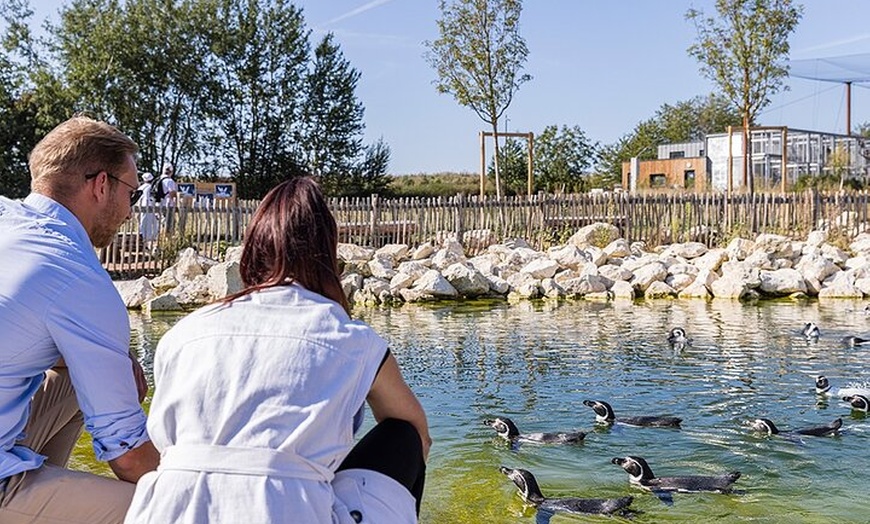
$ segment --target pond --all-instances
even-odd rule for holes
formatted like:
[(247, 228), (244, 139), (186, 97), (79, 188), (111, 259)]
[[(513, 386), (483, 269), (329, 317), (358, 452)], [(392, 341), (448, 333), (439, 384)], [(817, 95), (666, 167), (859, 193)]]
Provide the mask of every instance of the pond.
[[(635, 522), (866, 522), (867, 475), (870, 422), (838, 398), (819, 398), (814, 391), (814, 377), (826, 374), (835, 388), (865, 379), (869, 348), (844, 346), (842, 336), (870, 334), (870, 321), (860, 301), (769, 301), (745, 304), (736, 301), (669, 300), (640, 302), (467, 302), (355, 310), (355, 314), (388, 339), (409, 383), (427, 410), (433, 438), (421, 523), (535, 523), (535, 509), (523, 504), (511, 482), (497, 470), (500, 465), (531, 470), (547, 496), (613, 497), (634, 495)], [(629, 484), (627, 473), (610, 462), (612, 457), (643, 455), (658, 476), (742, 472), (733, 494), (675, 494), (671, 505)], [(508, 416), (525, 432), (580, 430), (589, 432), (582, 444), (509, 447), (481, 422), (494, 416)], [(596, 427), (592, 410), (581, 403), (586, 399), (607, 400), (618, 415), (665, 414), (683, 417), (682, 429)], [(821, 425), (841, 416), (844, 429), (839, 437), (791, 439), (758, 435), (747, 426), (750, 420), (766, 416), (785, 429)], [(131, 314), (134, 345), (148, 369), (156, 340), (180, 317)], [(665, 342), (669, 328), (684, 326), (692, 344), (676, 351)], [(85, 437), (75, 457), (77, 468), (107, 471), (94, 464)], [(602, 522), (603, 516), (556, 515), (550, 522)], [(817, 342), (808, 342), (799, 332), (811, 320), (823, 331)]]

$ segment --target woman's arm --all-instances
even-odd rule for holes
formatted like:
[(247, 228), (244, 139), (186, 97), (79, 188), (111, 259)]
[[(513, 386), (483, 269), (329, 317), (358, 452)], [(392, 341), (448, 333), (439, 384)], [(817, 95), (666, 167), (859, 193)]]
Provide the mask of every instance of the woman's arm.
[(429, 449), (432, 442), (429, 432), (427, 419), (422, 406), (403, 378), (396, 360), (391, 353), (386, 359), (376, 377), (367, 397), (368, 402), (372, 410), (375, 420), (379, 422), (387, 418), (394, 418), (408, 421), (416, 428), (422, 440), (424, 460), (428, 458)]

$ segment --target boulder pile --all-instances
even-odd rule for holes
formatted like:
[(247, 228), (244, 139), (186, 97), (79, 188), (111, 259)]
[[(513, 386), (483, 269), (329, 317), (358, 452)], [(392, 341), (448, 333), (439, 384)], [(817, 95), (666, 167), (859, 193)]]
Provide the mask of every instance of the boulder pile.
[[(469, 258), (454, 236), (416, 246), (393, 244), (376, 249), (340, 243), (337, 254), (343, 264), (342, 287), (350, 302), (357, 304), (382, 304), (463, 298), (500, 297), (511, 299), (557, 298), (614, 299), (706, 298), (745, 299), (776, 297), (862, 298), (870, 295), (870, 233), (862, 233), (852, 240), (846, 251), (828, 242), (826, 231), (812, 231), (804, 241), (796, 241), (780, 235), (760, 234), (754, 240), (735, 238), (724, 248), (709, 249), (702, 243), (693, 242), (664, 245), (648, 251), (642, 242), (630, 243), (620, 237), (617, 227), (600, 222), (579, 229), (565, 244), (538, 251), (519, 238), (488, 246), (481, 254)], [(230, 248), (222, 263), (199, 256), (190, 248), (181, 253), (176, 264), (157, 277), (115, 283), (128, 307), (152, 310), (184, 310), (219, 299), (240, 290), (239, 263), (241, 248)]]

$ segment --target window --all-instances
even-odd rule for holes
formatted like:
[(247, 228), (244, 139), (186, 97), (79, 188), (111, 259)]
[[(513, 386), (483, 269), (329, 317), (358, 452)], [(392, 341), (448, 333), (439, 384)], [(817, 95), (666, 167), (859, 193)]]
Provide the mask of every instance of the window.
[(695, 170), (685, 170), (684, 173), (684, 188), (689, 189), (694, 189), (695, 185)]
[(650, 174), (650, 187), (666, 187), (666, 174)]
[(685, 152), (683, 151), (672, 151), (668, 154), (670, 159), (674, 159), (685, 158)]

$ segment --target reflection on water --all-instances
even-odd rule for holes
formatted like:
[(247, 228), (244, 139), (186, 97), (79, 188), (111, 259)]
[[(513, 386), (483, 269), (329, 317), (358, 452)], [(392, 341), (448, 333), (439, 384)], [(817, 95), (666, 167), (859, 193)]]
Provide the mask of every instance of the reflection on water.
[[(535, 473), (546, 495), (608, 497), (634, 494), (639, 522), (697, 522), (703, 519), (721, 522), (866, 522), (864, 503), (870, 424), (837, 398), (819, 399), (812, 390), (815, 375), (827, 374), (835, 388), (856, 380), (865, 380), (869, 348), (846, 348), (839, 340), (845, 336), (870, 334), (870, 317), (864, 315), (861, 301), (814, 302), (770, 301), (754, 304), (700, 300), (637, 302), (459, 302), (454, 304), (356, 310), (356, 315), (373, 325), (390, 343), (407, 379), (425, 406), (435, 440), (429, 466), (422, 522), (535, 522), (534, 510), (523, 505), (509, 480), (498, 472), (498, 465), (526, 468)], [(676, 495), (672, 507), (628, 484), (628, 476), (609, 459), (631, 454), (644, 456), (658, 475), (721, 473), (737, 469), (744, 475), (736, 484), (739, 494)], [(481, 420), (496, 415), (510, 416), (522, 431), (554, 431), (572, 429), (591, 431), (582, 446), (524, 446), (512, 451)], [(618, 415), (667, 414), (683, 417), (683, 429), (595, 428), (593, 411), (581, 404), (584, 399), (607, 400)], [(767, 416), (783, 428), (818, 425), (842, 416), (845, 429), (841, 437), (791, 440), (758, 436), (747, 429), (748, 420)], [(155, 342), (178, 317), (146, 317), (131, 313), (134, 345), (148, 369)], [(677, 352), (665, 342), (669, 328), (682, 325), (693, 342)], [(823, 334), (817, 343), (807, 343), (799, 329), (810, 320), (819, 325)], [(599, 522), (601, 517), (556, 516), (551, 522)]]

